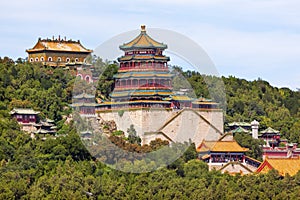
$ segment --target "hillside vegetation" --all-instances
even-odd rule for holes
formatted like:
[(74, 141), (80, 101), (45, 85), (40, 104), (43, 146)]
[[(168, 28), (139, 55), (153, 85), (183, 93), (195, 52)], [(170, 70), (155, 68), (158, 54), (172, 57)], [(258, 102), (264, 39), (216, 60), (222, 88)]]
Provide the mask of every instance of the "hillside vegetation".
[[(243, 176), (233, 176), (215, 171), (208, 171), (207, 165), (201, 161), (194, 159), (196, 155), (194, 147), (188, 149), (184, 155), (170, 165), (150, 173), (137, 174), (125, 173), (111, 169), (93, 158), (83, 145), (72, 123), (65, 125), (63, 116), (71, 113), (67, 105), (71, 102), (74, 78), (67, 70), (44, 67), (19, 60), (15, 62), (8, 58), (2, 58), (0, 62), (0, 178), (0, 199), (181, 199), (300, 199), (300, 172), (292, 177), (288, 175), (282, 177), (275, 171), (271, 171), (267, 174)], [(286, 88), (279, 89), (262, 80), (252, 81), (252, 82), (232, 77), (226, 78), (222, 78), (225, 84), (227, 104), (226, 122), (243, 120), (248, 121), (255, 119), (261, 122), (261, 129), (270, 126), (280, 130), (286, 138), (296, 142), (300, 142), (299, 134), (300, 130), (299, 93)], [(42, 112), (42, 117), (47, 117), (55, 120), (59, 129), (58, 134), (62, 137), (44, 140), (32, 139), (25, 133), (21, 131), (16, 121), (10, 118), (9, 111), (14, 107), (31, 107)], [(184, 72), (185, 76), (194, 88), (197, 96), (210, 97), (203, 77), (193, 72)], [(111, 86), (111, 82), (107, 82), (106, 86), (101, 86), (104, 91)], [(136, 162), (135, 167), (140, 167), (144, 163)], [(111, 77), (113, 73), (106, 72), (107, 76)], [(211, 85), (214, 81), (215, 77), (207, 77), (212, 79)], [(102, 78), (101, 81), (111, 81)]]

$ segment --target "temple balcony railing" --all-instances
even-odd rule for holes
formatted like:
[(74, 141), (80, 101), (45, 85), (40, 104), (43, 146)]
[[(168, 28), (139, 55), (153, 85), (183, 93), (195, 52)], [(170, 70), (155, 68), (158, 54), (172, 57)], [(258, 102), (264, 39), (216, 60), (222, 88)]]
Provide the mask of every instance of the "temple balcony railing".
[(154, 86), (156, 85), (148, 86), (141, 86), (131, 85), (121, 86), (115, 85), (115, 89), (116, 91), (124, 89), (138, 90), (142, 89), (143, 90), (150, 90), (157, 89), (168, 90), (172, 90), (172, 87), (168, 86)]
[(140, 66), (130, 67), (132, 66), (128, 67), (120, 67), (119, 71), (135, 70), (142, 71), (169, 71), (169, 68), (167, 67), (154, 67), (150, 65), (151, 66)]

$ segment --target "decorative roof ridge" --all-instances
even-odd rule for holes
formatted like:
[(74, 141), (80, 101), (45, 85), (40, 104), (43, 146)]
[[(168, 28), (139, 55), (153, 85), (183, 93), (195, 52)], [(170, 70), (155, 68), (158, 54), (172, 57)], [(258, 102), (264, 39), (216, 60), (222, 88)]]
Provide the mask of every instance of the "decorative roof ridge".
[[(32, 52), (45, 50), (52, 51), (71, 51), (73, 50), (61, 49), (53, 49), (48, 47), (47, 43), (53, 45), (57, 45), (61, 44), (68, 45), (77, 45), (78, 48), (78, 45), (81, 49), (82, 48), (81, 52), (92, 52), (94, 51), (85, 47), (81, 44), (80, 40), (75, 41), (71, 39), (67, 40), (65, 36), (64, 39), (61, 39), (60, 36), (58, 38), (54, 39), (54, 35), (52, 39), (47, 38), (45, 39), (41, 39), (39, 36), (37, 43), (34, 45), (35, 46), (29, 49), (26, 49), (26, 52)], [(39, 48), (35, 48), (38, 47), (39, 45)]]
[(204, 145), (207, 141), (207, 143), (214, 143), (210, 148), (208, 147), (211, 151), (212, 150), (216, 147), (217, 144), (224, 143), (222, 144), (227, 143), (234, 143), (238, 145), (239, 147), (245, 151), (249, 151), (249, 149), (247, 148), (245, 148), (240, 145), (234, 140), (226, 141), (222, 141), (216, 140), (208, 141), (204, 140)]
[(57, 42), (72, 43), (76, 43), (81, 44), (80, 41), (80, 40), (75, 41), (77, 40), (68, 39), (67, 41), (66, 37), (62, 38), (60, 38), (60, 34), (58, 38), (54, 38), (54, 37), (53, 35), (52, 39), (48, 38), (45, 38), (43, 39), (39, 37), (38, 40), (38, 41), (45, 42)]
[(235, 121), (227, 124), (230, 126), (235, 126), (233, 125), (240, 126), (242, 125), (247, 126), (251, 126), (251, 124), (247, 122), (243, 121), (237, 121), (239, 122)]
[(13, 110), (33, 110), (35, 109), (29, 108), (19, 108), (15, 107), (17, 108), (13, 108)]
[(259, 133), (279, 133), (281, 132), (270, 127), (269, 127), (264, 130)]
[(39, 114), (40, 112), (41, 111), (37, 111), (31, 108), (14, 108), (8, 113), (12, 114), (17, 113), (24, 111), (29, 111), (31, 115), (32, 114)]
[(205, 145), (205, 140), (203, 138), (202, 140), (196, 149), (199, 149), (203, 146), (201, 145)]
[(232, 132), (234, 133), (238, 131), (239, 130), (240, 130), (245, 133), (250, 133), (250, 131), (240, 126), (238, 126), (238, 127), (231, 131)]
[(272, 157), (266, 156), (265, 161), (272, 160), (300, 160), (300, 157), (289, 157), (291, 158), (284, 157), (286, 158)]
[[(123, 45), (120, 45), (119, 48), (122, 49), (135, 48), (133, 47), (140, 48), (143, 46), (139, 47), (135, 45), (138, 44), (142, 38), (143, 36), (147, 42), (149, 46), (147, 47), (153, 48), (153, 47), (165, 49), (167, 48), (167, 45), (163, 43), (157, 41), (150, 37), (146, 32), (146, 27), (145, 25), (141, 25), (141, 31), (139, 35), (132, 40), (126, 43), (123, 43)], [(155, 44), (156, 43), (158, 44)]]

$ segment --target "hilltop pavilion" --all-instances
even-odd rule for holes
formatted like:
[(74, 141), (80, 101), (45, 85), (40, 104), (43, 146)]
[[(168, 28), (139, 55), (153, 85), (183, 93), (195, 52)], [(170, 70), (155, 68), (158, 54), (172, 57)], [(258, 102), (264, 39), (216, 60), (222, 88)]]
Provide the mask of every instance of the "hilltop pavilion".
[[(161, 42), (156, 41), (147, 34), (146, 27), (142, 24), (140, 33), (132, 40), (119, 46), (119, 48), (125, 53), (118, 58), (119, 66), (118, 72), (114, 77), (114, 89), (108, 101), (102, 100), (100, 104), (96, 106), (96, 112), (100, 120), (107, 121), (113, 120), (116, 124), (119, 130), (126, 132), (130, 125), (134, 125), (135, 129), (143, 144), (148, 144), (157, 138), (171, 142), (182, 142), (191, 141), (198, 145), (204, 139), (217, 139), (223, 132), (223, 112), (218, 107), (217, 103), (204, 98), (194, 99), (183, 94), (179, 94), (173, 91), (172, 81), (175, 74), (169, 68), (168, 63), (171, 59), (164, 53), (168, 46)], [(178, 128), (182, 125), (190, 128), (183, 136), (183, 131)]]
[(217, 109), (218, 104), (210, 100), (202, 98), (194, 100), (184, 95), (175, 95), (172, 89), (172, 79), (174, 75), (170, 71), (168, 65), (169, 57), (163, 54), (167, 47), (167, 45), (151, 38), (146, 31), (146, 27), (142, 24), (140, 34), (132, 40), (119, 46), (122, 51), (124, 51), (124, 55), (118, 58), (120, 66), (118, 72), (114, 77), (114, 91), (110, 94), (111, 98), (110, 102), (104, 102), (99, 105), (99, 110), (108, 109), (133, 108), (143, 108), (147, 107), (158, 108), (173, 108), (177, 109), (186, 108), (209, 109)]
[(93, 51), (86, 48), (81, 44), (79, 40), (78, 41), (68, 40), (59, 36), (57, 39), (51, 38), (53, 39), (43, 39), (39, 38), (38, 41), (34, 47), (25, 51), (28, 53), (28, 61), (33, 63), (34, 62), (38, 62), (50, 66), (55, 67), (78, 66), (84, 64), (85, 58)]

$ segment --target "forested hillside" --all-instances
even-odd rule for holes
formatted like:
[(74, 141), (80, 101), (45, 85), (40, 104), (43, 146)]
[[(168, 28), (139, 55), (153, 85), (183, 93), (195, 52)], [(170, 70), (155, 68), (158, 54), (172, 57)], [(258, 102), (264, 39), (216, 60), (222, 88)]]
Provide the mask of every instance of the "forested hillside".
[[(0, 199), (181, 199), (300, 199), (300, 172), (293, 177), (287, 176), (281, 178), (277, 172), (272, 171), (265, 175), (233, 176), (215, 171), (209, 172), (206, 164), (196, 159), (195, 148), (189, 148), (186, 153), (172, 164), (166, 167), (150, 173), (136, 174), (125, 173), (113, 170), (93, 158), (82, 144), (72, 123), (66, 125), (64, 117), (70, 113), (68, 105), (71, 101), (75, 78), (67, 70), (50, 68), (24, 62), (20, 59), (15, 62), (8, 58), (2, 58), (0, 64)], [(300, 142), (300, 130), (299, 93), (286, 88), (281, 89), (273, 87), (263, 80), (248, 81), (232, 77), (227, 78), (223, 77), (226, 89), (227, 107), (226, 122), (243, 120), (248, 121), (255, 119), (261, 122), (261, 128), (271, 126), (282, 131), (285, 137), (291, 140)], [(61, 137), (46, 140), (32, 139), (25, 133), (21, 131), (16, 121), (10, 118), (9, 111), (14, 107), (31, 107), (42, 112), (42, 117), (47, 117), (55, 120), (59, 129), (58, 133)], [(193, 72), (184, 72), (185, 77), (189, 80), (197, 96), (209, 97), (209, 93), (203, 77)], [(109, 79), (99, 78), (108, 84), (99, 86), (104, 91), (108, 92), (111, 85), (111, 77), (116, 70), (115, 66), (107, 69), (106, 75)], [(135, 164), (139, 167), (139, 163)]]
[[(288, 88), (279, 88), (271, 86), (268, 82), (260, 79), (253, 81), (249, 81), (230, 76), (231, 77), (222, 77), (222, 82), (223, 80), (226, 96), (226, 114), (225, 123), (229, 123), (235, 121), (241, 121), (250, 122), (255, 119), (260, 122), (260, 129), (262, 130), (268, 127), (273, 127), (273, 128), (281, 131), (283, 138), (287, 139), (291, 142), (296, 142), (300, 143), (300, 91), (293, 91)], [(213, 84), (219, 78), (207, 76), (202, 76), (198, 73), (189, 71), (183, 73), (191, 85), (198, 96), (211, 97), (208, 88), (209, 84)], [(223, 92), (219, 87), (219, 91), (215, 92), (216, 94)], [(218, 102), (218, 98), (212, 97)]]

